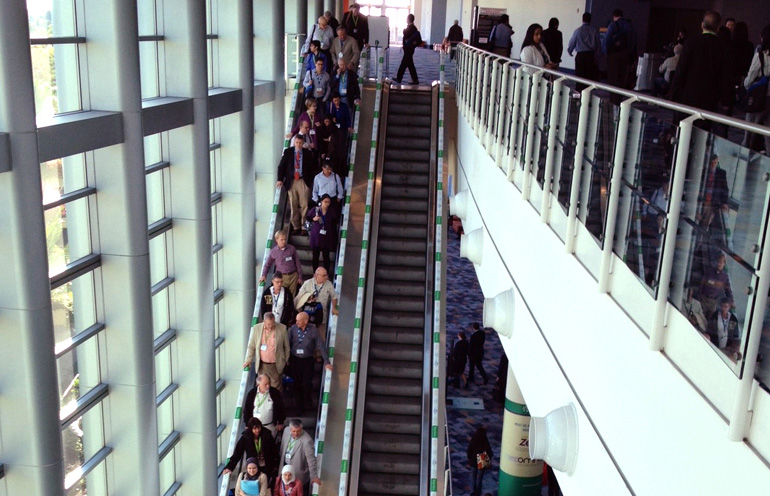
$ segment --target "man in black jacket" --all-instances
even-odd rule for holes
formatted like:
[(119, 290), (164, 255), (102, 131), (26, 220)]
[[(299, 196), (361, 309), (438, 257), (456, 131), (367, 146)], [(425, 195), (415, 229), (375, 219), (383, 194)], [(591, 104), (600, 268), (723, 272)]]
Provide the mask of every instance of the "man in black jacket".
[(368, 21), (367, 16), (362, 15), (359, 13), (360, 7), (358, 3), (354, 3), (350, 5), (349, 10), (344, 16), (340, 25), (345, 26), (348, 35), (352, 36), (357, 42), (359, 50), (363, 50), (364, 45), (368, 45), (369, 35)]
[(701, 35), (690, 39), (686, 42), (682, 51), (671, 88), (672, 100), (708, 111), (717, 111), (720, 105), (727, 106), (731, 97), (730, 79), (729, 72), (725, 68), (729, 65), (726, 59), (727, 45), (717, 37), (716, 32), (720, 24), (721, 18), (718, 12), (707, 11), (703, 18)]
[(422, 39), (419, 31), (414, 25), (414, 15), (410, 13), (407, 17), (407, 26), (403, 31), (403, 57), (397, 73), (395, 81), (400, 84), (407, 67), (409, 70), (412, 84), (419, 84), (417, 73), (414, 63), (413, 58), (416, 47), (422, 44)]
[(270, 431), (273, 435), (283, 430), (286, 417), (284, 403), (280, 391), (276, 388), (271, 386), (270, 377), (265, 374), (259, 374), (255, 382), (256, 386), (247, 393), (243, 407), (242, 414), (242, 420), (246, 425), (251, 418), (257, 417), (262, 423), (263, 427)]
[(470, 339), (468, 352), (469, 364), (469, 374), (468, 381), (466, 384), (466, 390), (469, 386), (469, 384), (474, 382), (474, 369), (477, 368), (483, 379), (485, 384), (487, 384), (489, 380), (488, 376), (483, 367), (484, 348), (486, 336), (484, 330), (482, 330), (477, 322), (472, 324), (473, 333)]
[(294, 148), (287, 148), (284, 152), (278, 167), (277, 174), (278, 179), (276, 187), (284, 186), (288, 192), (291, 210), (291, 220), (292, 234), (300, 234), (307, 235), (307, 231), (302, 230), (302, 223), (308, 209), (308, 204), (314, 178), (318, 171), (311, 151), (303, 149), (304, 137), (298, 134), (294, 138)]

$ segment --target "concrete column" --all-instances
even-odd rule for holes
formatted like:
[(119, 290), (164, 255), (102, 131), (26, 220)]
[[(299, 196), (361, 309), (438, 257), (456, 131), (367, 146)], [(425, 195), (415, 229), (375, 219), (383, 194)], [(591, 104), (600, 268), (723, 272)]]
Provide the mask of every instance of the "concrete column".
[(98, 208), (99, 251), (102, 255), (102, 295), (104, 311), (106, 355), (103, 360), (102, 380), (111, 388), (104, 403), (105, 444), (112, 447), (111, 464), (119, 469), (112, 472), (111, 491), (150, 494), (157, 492), (159, 485), (155, 394), (153, 368), (154, 363), (150, 275), (144, 164), (137, 16), (136, 0), (86, 0), (84, 8), (88, 37), (89, 98), (92, 108), (122, 112), (124, 143), (94, 151), (94, 163)]
[(181, 434), (177, 452), (177, 479), (190, 494), (215, 494), (217, 486), (216, 413), (213, 302), (212, 243), (210, 182), (205, 2), (197, 0), (164, 0), (164, 13), (167, 93), (171, 96), (190, 97), (193, 101), (194, 124), (169, 132), (170, 164), (169, 170), (171, 198), (170, 213), (173, 223), (173, 248), (168, 255), (173, 261), (175, 283), (173, 287), (172, 306), (176, 311), (172, 316), (177, 332), (174, 378), (179, 387), (174, 406), (176, 430)]
[(284, 79), (285, 67), (283, 38), (280, 26), (284, 26), (284, 0), (256, 0), (254, 15), (270, 22), (261, 22), (265, 29), (260, 31), (254, 41), (255, 51), (260, 57), (260, 64), (255, 66), (256, 79), (274, 81), (275, 97), (273, 101), (259, 106), (255, 114), (255, 140), (256, 196), (256, 256), (259, 264), (265, 245), (275, 189), (277, 166), (281, 155), (287, 116), (286, 103), (286, 83)]
[(503, 496), (539, 496), (541, 492), (541, 485), (543, 470), (543, 462), (529, 459), (529, 436), (530, 415), (512, 369), (509, 364), (508, 372), (500, 458), (499, 487), (498, 495)]
[(14, 69), (0, 71), (0, 132), (9, 133), (12, 170), (0, 174), (0, 258), (3, 262), (0, 289), (0, 387), (4, 407), (0, 419), (0, 460), (6, 463), (2, 482), (4, 494), (61, 494), (63, 485), (62, 449), (52, 313), (47, 258), (47, 247), (42, 202), (40, 166), (38, 158), (34, 100), (26, 2), (22, 0), (4, 0), (0, 5), (0, 66)]
[(335, 18), (340, 19), (336, 16), (335, 12), (337, 8), (337, 1), (335, 0), (325, 0), (324, 3), (324, 12), (326, 11), (330, 11)]
[[(223, 226), (222, 234), (223, 282), (224, 298), (219, 304), (223, 310), (220, 315), (220, 336), (225, 337), (223, 352), (220, 356), (220, 378), (226, 379), (226, 389), (220, 394), (228, 409), (236, 403), (244, 356), (256, 294), (255, 259), (255, 227), (254, 102), (254, 15), (253, 0), (220, 0), (219, 26), (220, 58), (231, 62), (221, 66), (220, 79), (222, 86), (242, 89), (243, 111), (220, 118), (222, 184), (220, 190), (222, 194)], [(232, 422), (232, 415), (224, 415), (220, 422)], [(228, 425), (225, 432), (229, 433), (232, 426)]]
[(310, 28), (308, 16), (308, 0), (296, 0), (297, 33), (302, 33), (308, 36), (310, 32), (309, 30)]
[(324, 11), (324, 0), (314, 0), (313, 5), (313, 9), (309, 21), (311, 23), (317, 22), (318, 18), (323, 15)]

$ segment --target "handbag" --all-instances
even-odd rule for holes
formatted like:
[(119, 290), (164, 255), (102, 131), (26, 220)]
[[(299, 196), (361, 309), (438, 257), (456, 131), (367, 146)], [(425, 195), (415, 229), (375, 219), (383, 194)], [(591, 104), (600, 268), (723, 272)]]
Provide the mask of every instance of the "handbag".
[(746, 91), (744, 105), (745, 111), (749, 113), (763, 112), (766, 108), (767, 101), (768, 85), (770, 78), (764, 74), (764, 66), (765, 52), (759, 52), (758, 55), (760, 63), (760, 74)]
[(490, 460), (489, 455), (485, 452), (481, 452), (483, 453), (479, 453), (476, 455), (477, 463), (477, 468), (480, 469), (486, 469), (490, 467)]

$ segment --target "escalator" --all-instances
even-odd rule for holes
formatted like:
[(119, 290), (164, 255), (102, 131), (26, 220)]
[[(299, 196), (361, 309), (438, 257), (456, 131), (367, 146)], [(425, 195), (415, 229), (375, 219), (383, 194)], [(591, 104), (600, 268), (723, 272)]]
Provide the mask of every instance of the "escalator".
[(377, 186), (375, 197), (363, 340), (355, 425), (356, 455), (352, 460), (351, 487), (357, 487), (358, 495), (426, 495), (428, 484), (430, 417), (430, 369), (433, 298), (433, 269), (435, 202), (435, 173), (437, 106), (436, 91), (391, 89), (385, 92), (383, 118), (386, 125), (381, 128)]

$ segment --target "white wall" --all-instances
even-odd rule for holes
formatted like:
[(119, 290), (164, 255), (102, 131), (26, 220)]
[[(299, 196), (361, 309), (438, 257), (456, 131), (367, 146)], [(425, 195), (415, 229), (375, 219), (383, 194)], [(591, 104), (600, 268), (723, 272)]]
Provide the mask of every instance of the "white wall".
[[(770, 470), (747, 444), (728, 441), (726, 421), (664, 354), (648, 351), (648, 338), (609, 295), (598, 293), (596, 282), (574, 256), (566, 254), (560, 240), (519, 193), (487, 154), (463, 118), (458, 121), (460, 170), (457, 184), (473, 193), (480, 210), (472, 207), (464, 225), (466, 232), (485, 225), (488, 234), (483, 261), (476, 268), (484, 295), (489, 298), (512, 284), (509, 272), (520, 290), (515, 307), (515, 325), (512, 337), (501, 339), (532, 415), (541, 416), (571, 401), (579, 410), (579, 460), (573, 477), (558, 473), (563, 492), (570, 495), (629, 494), (620, 472), (635, 495), (748, 495), (770, 486)], [(717, 388), (726, 384), (728, 398), (735, 380), (715, 363), (702, 362), (703, 388)], [(698, 336), (675, 318), (669, 322), (668, 335)], [(710, 349), (705, 341), (694, 339), (686, 344), (694, 357)]]

